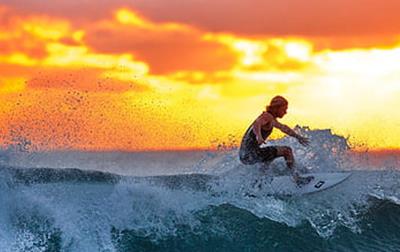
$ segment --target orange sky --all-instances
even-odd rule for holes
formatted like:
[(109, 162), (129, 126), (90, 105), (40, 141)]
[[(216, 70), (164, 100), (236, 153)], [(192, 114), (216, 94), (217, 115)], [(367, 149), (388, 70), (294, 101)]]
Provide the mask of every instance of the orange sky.
[(290, 126), (301, 125), (313, 128), (330, 128), (336, 133), (350, 138), (351, 144), (376, 149), (396, 149), (400, 147), (400, 114), (397, 110), (400, 104), (400, 2), (390, 0), (382, 2), (370, 0), (344, 1), (301, 1), (297, 0), (275, 1), (210, 1), (143, 0), (131, 1), (42, 1), (27, 0), (23, 1), (1, 1), (0, 6), (0, 139), (3, 146), (28, 141), (33, 148), (45, 150), (78, 148), (101, 150), (110, 149), (141, 150), (209, 148), (219, 144), (236, 145), (249, 124), (264, 108), (269, 99), (278, 94), (289, 98), (289, 113), (282, 121)]

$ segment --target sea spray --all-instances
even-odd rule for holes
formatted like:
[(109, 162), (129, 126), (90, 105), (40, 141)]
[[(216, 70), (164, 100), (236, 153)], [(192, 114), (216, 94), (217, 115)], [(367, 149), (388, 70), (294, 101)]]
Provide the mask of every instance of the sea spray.
[[(352, 176), (339, 186), (316, 194), (299, 197), (283, 198), (269, 194), (268, 182), (271, 177), (287, 173), (284, 160), (277, 160), (266, 166), (245, 166), (239, 163), (235, 149), (213, 154), (201, 153), (207, 157), (198, 165), (182, 174), (147, 176), (124, 175), (113, 171), (113, 166), (100, 167), (103, 171), (88, 171), (85, 159), (74, 158), (82, 161), (81, 167), (66, 169), (57, 168), (17, 167), (13, 160), (0, 167), (1, 206), (0, 241), (3, 251), (185, 251), (192, 250), (201, 251), (218, 250), (222, 251), (265, 250), (281, 251), (312, 250), (337, 251), (350, 250), (375, 251), (379, 249), (387, 251), (400, 250), (400, 237), (397, 232), (400, 227), (399, 184), (400, 172), (392, 169), (386, 171), (384, 166), (371, 170), (353, 170), (351, 156), (345, 139), (334, 135), (328, 130), (312, 130), (304, 128), (302, 133), (311, 138), (310, 148), (303, 148), (290, 138), (274, 140), (270, 144), (290, 145), (294, 150), (298, 165), (304, 166), (303, 172), (352, 171)], [(145, 158), (153, 165), (158, 160), (161, 169), (171, 169), (164, 161), (167, 154), (147, 153), (141, 156), (136, 154), (135, 158), (141, 158), (138, 164), (127, 158), (119, 160), (125, 164), (114, 164), (120, 167), (132, 167), (131, 174), (137, 169), (146, 170)], [(254, 189), (255, 181), (261, 179), (264, 197), (258, 198), (246, 197), (245, 192)], [(71, 155), (98, 158), (96, 153), (89, 154), (76, 152)], [(179, 166), (179, 157), (185, 157), (182, 153), (169, 154), (176, 160), (175, 166)], [(41, 153), (34, 153), (35, 160), (30, 159), (25, 164), (39, 159)], [(63, 156), (53, 152), (53, 159), (62, 160)], [(175, 173), (169, 170), (166, 174)]]

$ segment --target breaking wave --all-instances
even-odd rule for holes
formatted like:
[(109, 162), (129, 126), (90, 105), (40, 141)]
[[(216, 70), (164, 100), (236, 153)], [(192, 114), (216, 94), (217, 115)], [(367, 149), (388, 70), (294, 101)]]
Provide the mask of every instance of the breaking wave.
[(381, 167), (362, 169), (362, 161), (351, 159), (346, 139), (334, 135), (328, 130), (312, 130), (305, 128), (297, 128), (304, 134), (309, 136), (312, 141), (310, 148), (304, 148), (287, 138), (276, 140), (271, 143), (294, 146), (298, 167), (304, 172), (350, 171), (353, 175), (341, 185), (319, 193), (295, 197), (282, 197), (268, 193), (268, 187), (263, 188), (266, 196), (254, 198), (246, 196), (246, 192), (254, 190), (254, 182), (262, 177), (268, 184), (268, 177), (287, 173), (284, 162), (278, 160), (265, 167), (250, 167), (239, 164), (235, 150), (207, 154), (188, 172), (183, 174), (148, 176), (137, 176), (116, 174), (111, 166), (105, 171), (86, 170), (81, 167), (67, 169), (14, 166), (11, 161), (19, 156), (5, 151), (2, 155), (0, 170), (0, 246), (3, 251), (224, 251), (309, 251), (313, 250), (334, 251), (400, 251), (400, 188), (399, 184), (400, 174), (396, 169)]

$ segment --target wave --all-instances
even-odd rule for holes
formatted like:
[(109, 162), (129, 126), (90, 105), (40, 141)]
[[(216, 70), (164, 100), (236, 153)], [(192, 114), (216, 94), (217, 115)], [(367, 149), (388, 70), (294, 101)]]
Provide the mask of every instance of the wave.
[[(330, 130), (311, 130), (307, 128), (296, 128), (311, 139), (311, 147), (304, 148), (289, 138), (274, 140), (271, 144), (293, 146), (298, 167), (303, 173), (349, 171), (353, 175), (339, 186), (315, 194), (295, 197), (282, 197), (271, 192), (268, 183), (271, 176), (287, 174), (284, 161), (279, 159), (268, 165), (244, 166), (238, 163), (236, 150), (230, 149), (209, 153), (185, 174), (146, 176), (129, 176), (114, 173), (118, 167), (132, 167), (131, 160), (118, 157), (129, 165), (124, 166), (114, 160), (102, 171), (89, 169), (83, 164), (77, 168), (42, 168), (31, 164), (35, 157), (35, 153), (23, 154), (7, 150), (0, 153), (0, 247), (2, 251), (208, 251), (297, 251), (301, 250), (338, 251), (400, 251), (400, 188), (399, 184), (400, 172), (391, 168), (394, 164), (385, 162), (386, 167), (363, 167), (366, 162), (349, 158), (349, 147), (345, 138), (334, 135)], [(142, 170), (149, 169), (145, 165), (147, 161), (160, 170), (166, 170), (165, 153), (153, 159), (149, 153), (142, 156), (139, 162)], [(255, 188), (255, 181), (262, 182), (261, 196), (256, 198), (245, 196)], [(181, 154), (173, 154), (170, 159), (176, 167)], [(83, 153), (71, 153), (68, 160), (85, 160), (74, 157)], [(153, 165), (158, 157), (161, 167)], [(52, 159), (59, 161), (63, 154)]]
[(297, 249), (335, 251), (348, 249), (374, 251), (384, 248), (385, 252), (400, 249), (400, 220), (399, 189), (397, 185), (400, 173), (392, 171), (357, 171), (341, 186), (313, 195), (291, 198), (282, 198), (271, 196), (253, 199), (243, 195), (243, 189), (249, 190), (252, 184), (242, 182), (256, 176), (244, 169), (221, 176), (193, 174), (166, 176), (130, 177), (95, 171), (84, 171), (75, 169), (27, 168), (0, 167), (0, 195), (3, 203), (0, 209), (0, 246), (8, 251), (148, 251), (225, 250), (239, 251), (252, 250), (296, 251)]

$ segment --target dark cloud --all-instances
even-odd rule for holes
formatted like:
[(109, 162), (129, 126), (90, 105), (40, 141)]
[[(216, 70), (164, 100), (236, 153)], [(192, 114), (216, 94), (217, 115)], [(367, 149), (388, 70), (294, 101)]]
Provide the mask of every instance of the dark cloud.
[(137, 0), (133, 1), (111, 0), (84, 1), (78, 0), (61, 0), (57, 1), (47, 0), (6, 0), (1, 3), (14, 7), (21, 12), (33, 12), (67, 17), (74, 21), (91, 20), (99, 19), (109, 16), (115, 8), (123, 6), (136, 9), (150, 19), (161, 22), (166, 21), (175, 21), (193, 25), (209, 31), (221, 32), (222, 31), (250, 35), (277, 36), (293, 35), (302, 36), (345, 36), (397, 34), (400, 29), (400, 1), (394, 0), (377, 1), (373, 0), (331, 0), (327, 1), (313, 0), (283, 0), (279, 1), (249, 0), (238, 1), (226, 0), (206, 0), (202, 1), (192, 0), (185, 1), (179, 0)]

